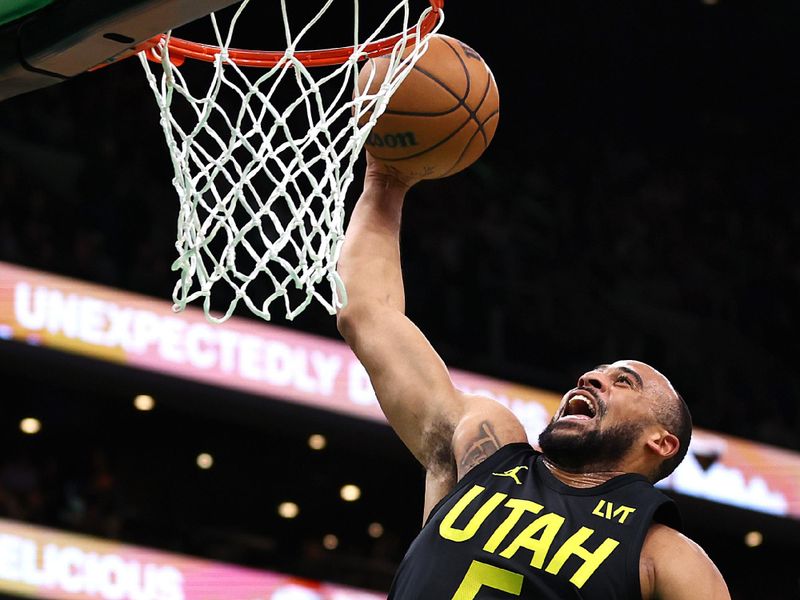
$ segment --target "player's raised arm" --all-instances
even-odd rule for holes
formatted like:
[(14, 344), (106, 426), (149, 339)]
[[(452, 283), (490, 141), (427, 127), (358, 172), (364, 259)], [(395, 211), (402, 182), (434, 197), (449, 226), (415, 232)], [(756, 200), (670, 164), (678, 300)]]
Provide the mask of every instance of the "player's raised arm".
[[(339, 271), (347, 289), (348, 304), (338, 315), (339, 330), (368, 371), (382, 408), (393, 428), (416, 457), (429, 471), (444, 468), (458, 469), (459, 476), (504, 444), (526, 439), (522, 427), (510, 411), (488, 399), (463, 395), (454, 388), (445, 365), (421, 332), (404, 314), (405, 304), (400, 259), (399, 235), (402, 209), (409, 182), (404, 182), (377, 162), (368, 158), (368, 170), (363, 193), (350, 220), (339, 264)], [(487, 443), (475, 445), (481, 436), (487, 439)]]
[(461, 404), (444, 364), (421, 333), (404, 315), (405, 305), (400, 259), (399, 236), (402, 210), (408, 184), (385, 171), (368, 154), (368, 167), (363, 190), (350, 220), (338, 268), (347, 290), (349, 304), (338, 313), (337, 323), (341, 333), (367, 370), (383, 410), (392, 426), (417, 459), (425, 466), (429, 466), (437, 445), (441, 445), (452, 436), (452, 428), (460, 416)]

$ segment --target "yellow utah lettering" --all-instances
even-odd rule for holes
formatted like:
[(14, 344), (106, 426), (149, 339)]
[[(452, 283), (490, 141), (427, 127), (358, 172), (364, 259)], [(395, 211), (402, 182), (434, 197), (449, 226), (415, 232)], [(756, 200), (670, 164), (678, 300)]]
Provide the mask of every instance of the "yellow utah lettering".
[(455, 522), (464, 511), (485, 489), (483, 486), (475, 485), (457, 502), (440, 523), (439, 532), (443, 538), (457, 542), (462, 542), (472, 538), (491, 512), (505, 500), (507, 494), (497, 492), (485, 502), (472, 517), (463, 529), (454, 528)]
[(584, 526), (579, 531), (572, 535), (558, 550), (545, 569), (548, 573), (557, 574), (570, 556), (574, 555), (585, 561), (570, 578), (570, 582), (580, 589), (594, 572), (619, 544), (616, 540), (609, 538), (603, 541), (597, 549), (592, 552), (581, 546), (595, 531)]
[(519, 521), (522, 516), (525, 512), (539, 513), (543, 507), (542, 505), (531, 501), (520, 499), (512, 498), (507, 501), (505, 506), (513, 510), (504, 521), (495, 531), (484, 546), (484, 550), (491, 552), (495, 552), (498, 547), (512, 529)]
[[(506, 558), (511, 558), (522, 547), (534, 552), (530, 565), (537, 568), (542, 568), (548, 552), (558, 531), (565, 521), (564, 517), (554, 513), (548, 513), (536, 519), (522, 531), (500, 555)], [(538, 531), (542, 531), (540, 537), (534, 538)]]

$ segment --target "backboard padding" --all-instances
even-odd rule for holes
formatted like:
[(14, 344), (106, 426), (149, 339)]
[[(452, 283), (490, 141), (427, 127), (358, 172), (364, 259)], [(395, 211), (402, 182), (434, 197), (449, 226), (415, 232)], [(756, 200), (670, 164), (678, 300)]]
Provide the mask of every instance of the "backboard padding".
[(167, 30), (178, 27), (224, 7), (234, 4), (239, 0), (116, 0), (112, 1), (63, 0), (7, 25), (0, 30), (0, 100), (8, 98), (74, 77), (97, 65), (111, 60), (139, 43)]

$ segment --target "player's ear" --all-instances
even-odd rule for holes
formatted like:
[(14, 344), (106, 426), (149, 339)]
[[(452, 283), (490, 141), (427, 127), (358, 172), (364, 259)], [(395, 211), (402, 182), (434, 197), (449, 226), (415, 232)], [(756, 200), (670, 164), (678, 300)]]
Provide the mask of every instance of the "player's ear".
[(650, 434), (645, 445), (658, 456), (664, 459), (668, 459), (674, 456), (680, 450), (680, 442), (677, 436), (669, 432), (662, 428), (658, 428)]

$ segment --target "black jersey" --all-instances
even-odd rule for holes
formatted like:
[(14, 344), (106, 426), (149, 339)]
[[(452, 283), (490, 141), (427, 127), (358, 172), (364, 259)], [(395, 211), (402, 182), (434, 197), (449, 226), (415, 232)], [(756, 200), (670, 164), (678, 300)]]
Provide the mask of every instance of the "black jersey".
[(389, 600), (513, 600), (517, 598), (536, 600), (565, 599), (607, 600), (640, 599), (639, 558), (645, 535), (654, 520), (678, 528), (678, 513), (674, 503), (639, 474), (624, 474), (593, 488), (572, 488), (554, 477), (543, 463), (541, 455), (526, 443), (508, 444), (469, 472), (433, 510), (426, 524), (409, 549), (399, 568), (389, 595)]

